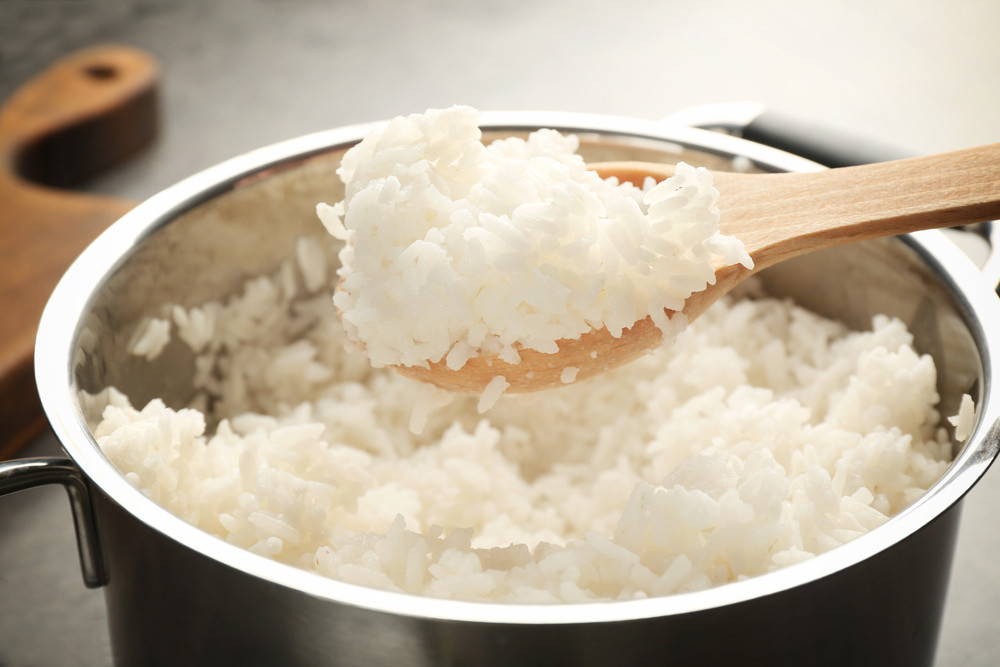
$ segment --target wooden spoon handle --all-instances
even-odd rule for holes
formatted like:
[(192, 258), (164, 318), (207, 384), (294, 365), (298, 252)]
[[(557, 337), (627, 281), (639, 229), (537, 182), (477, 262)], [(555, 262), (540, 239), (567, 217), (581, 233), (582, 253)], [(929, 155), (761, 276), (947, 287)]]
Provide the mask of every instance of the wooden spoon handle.
[[(755, 261), (755, 271), (805, 252), (838, 244), (917, 231), (1000, 219), (1000, 143), (944, 153), (879, 163), (802, 173), (749, 174), (714, 172), (714, 182), (720, 193), (720, 231), (739, 237)], [(674, 165), (633, 162), (592, 164), (599, 173), (640, 184), (647, 175), (662, 180), (674, 175)]]
[(108, 197), (59, 190), (78, 184), (103, 169), (116, 164), (150, 142), (157, 126), (156, 86), (159, 68), (151, 57), (138, 50), (118, 46), (106, 46), (89, 49), (67, 56), (16, 91), (0, 110), (0, 267), (0, 303), (4, 304), (0, 325), (0, 459), (10, 455), (40, 432), (45, 423), (34, 385), (32, 358), (37, 323), (48, 296), (69, 264), (100, 232), (134, 205), (130, 202)]
[(727, 187), (727, 183), (720, 184), (720, 208), (724, 213), (719, 227), (743, 240), (759, 269), (807, 251), (837, 244), (930, 229), (1000, 219), (1000, 143), (962, 150), (889, 162), (807, 173), (772, 174), (745, 177), (724, 175), (724, 179), (742, 179), (738, 187)]

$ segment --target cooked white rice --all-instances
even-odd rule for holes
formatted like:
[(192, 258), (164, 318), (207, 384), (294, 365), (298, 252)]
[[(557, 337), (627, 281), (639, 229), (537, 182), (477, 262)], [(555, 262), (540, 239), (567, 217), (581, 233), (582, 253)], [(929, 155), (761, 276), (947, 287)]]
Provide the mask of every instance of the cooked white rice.
[(444, 359), (449, 368), (460, 369), (473, 355), (497, 355), (507, 363), (518, 363), (521, 348), (555, 353), (559, 339), (574, 339), (590, 330), (605, 328), (614, 336), (652, 313), (656, 324), (671, 334), (663, 309), (679, 310), (688, 296), (712, 282), (719, 264), (752, 263), (739, 240), (719, 233), (717, 199), (710, 171), (681, 163), (673, 177), (656, 186), (649, 178), (643, 188), (600, 179), (577, 153), (578, 139), (542, 129), (525, 139), (508, 138), (483, 146), (477, 112), (467, 106), (398, 117), (370, 134), (344, 156), (338, 173), (345, 185), (345, 199), (332, 206), (321, 204), (317, 210), (328, 231), (347, 243), (340, 255), (342, 280), (334, 297), (349, 339), (361, 343), (374, 365), (422, 366)]
[[(325, 291), (312, 292), (320, 254), (305, 240), (296, 253), (299, 264), (253, 281), (226, 303), (209, 303), (193, 309), (166, 306), (175, 338), (197, 351), (198, 409), (172, 410), (156, 400), (138, 411), (113, 389), (93, 400), (96, 440), (132, 484), (177, 515), (212, 534), (258, 554), (361, 585), (441, 597), (541, 603), (635, 598), (702, 589), (785, 567), (836, 547), (877, 526), (925, 493), (946, 468), (952, 447), (936, 413), (935, 369), (931, 358), (915, 353), (902, 322), (876, 317), (869, 332), (853, 332), (785, 302), (767, 299), (720, 302), (676, 338), (674, 344), (602, 377), (525, 397), (499, 396), (487, 414), (479, 415), (476, 397), (452, 400), (392, 372), (372, 369), (363, 354), (343, 352), (343, 333)], [(411, 418), (424, 423), (422, 436), (411, 433)]]

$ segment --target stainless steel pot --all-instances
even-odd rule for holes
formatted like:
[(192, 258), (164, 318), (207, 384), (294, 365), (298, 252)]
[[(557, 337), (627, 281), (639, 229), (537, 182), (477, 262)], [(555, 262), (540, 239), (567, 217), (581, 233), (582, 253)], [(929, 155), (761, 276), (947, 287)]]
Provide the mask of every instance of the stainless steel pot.
[[(940, 232), (845, 246), (788, 262), (762, 274), (769, 291), (860, 328), (877, 312), (898, 316), (909, 324), (919, 350), (935, 356), (943, 414), (953, 414), (963, 393), (971, 393), (977, 405), (976, 428), (942, 479), (919, 501), (874, 531), (819, 557), (774, 573), (696, 593), (625, 602), (535, 606), (438, 600), (368, 589), (335, 581), (251, 554), (204, 533), (170, 514), (130, 486), (99, 450), (83, 417), (79, 395), (114, 384), (140, 404), (158, 395), (179, 406), (190, 394), (191, 358), (172, 348), (155, 363), (138, 363), (127, 354), (125, 345), (141, 317), (167, 301), (192, 305), (230, 293), (248, 276), (273, 268), (291, 253), (295, 237), (324, 234), (314, 217), (314, 202), (339, 197), (333, 171), (341, 155), (370, 128), (359, 126), (338, 129), (267, 147), (207, 170), (151, 198), (116, 223), (77, 259), (53, 294), (41, 321), (36, 350), (36, 377), (46, 413), (69, 458), (0, 463), (0, 494), (45, 483), (61, 483), (70, 490), (86, 583), (105, 589), (113, 648), (119, 664), (435, 665), (440, 664), (739, 664), (919, 665), (933, 662), (962, 500), (998, 453), (997, 354), (986, 332), (1000, 330), (1000, 301), (972, 263)], [(545, 126), (579, 134), (587, 159), (685, 160), (717, 169), (739, 167), (770, 171), (819, 169), (815, 163), (730, 136), (668, 124), (590, 115), (494, 112), (483, 117), (487, 137), (520, 134)]]

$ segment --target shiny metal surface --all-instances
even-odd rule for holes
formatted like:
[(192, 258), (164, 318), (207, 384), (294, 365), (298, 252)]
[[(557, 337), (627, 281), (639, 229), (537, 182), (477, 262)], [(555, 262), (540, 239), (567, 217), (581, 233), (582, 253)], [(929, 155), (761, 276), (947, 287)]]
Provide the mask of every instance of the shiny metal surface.
[[(971, 392), (979, 405), (978, 428), (943, 479), (918, 502), (880, 528), (832, 552), (785, 570), (703, 592), (632, 602), (555, 606), (495, 605), (427, 599), (349, 586), (252, 555), (200, 532), (162, 510), (126, 483), (97, 450), (82, 418), (76, 392), (115, 383), (130, 393), (184, 399), (184, 359), (168, 355), (169, 367), (140, 368), (127, 358), (123, 345), (141, 314), (166, 298), (192, 302), (226, 293), (248, 274), (275, 264), (291, 251), (290, 240), (300, 233), (320, 233), (311, 209), (317, 199), (331, 199), (331, 170), (342, 151), (361, 136), (365, 128), (352, 127), (309, 136), (257, 151), (199, 174), (156, 196), (120, 221), (80, 258), (57, 289), (42, 320), (36, 361), (40, 392), (58, 438), (89, 479), (99, 488), (98, 507), (111, 580), (106, 590), (113, 645), (122, 663), (162, 660), (164, 664), (281, 655), (283, 664), (432, 664), (470, 661), (491, 664), (525, 663), (542, 657), (548, 664), (605, 664), (616, 659), (657, 660), (661, 657), (823, 664), (929, 664), (933, 659), (959, 513), (958, 502), (997, 456), (997, 399), (991, 387), (997, 364), (986, 332), (1000, 326), (1000, 303), (970, 262), (940, 232), (825, 251), (764, 274), (772, 292), (792, 295), (824, 313), (861, 326), (879, 311), (896, 315), (911, 324), (921, 350), (933, 353), (941, 369), (940, 389), (945, 405), (955, 405), (962, 392)], [(582, 115), (512, 113), (488, 115), (486, 122), (498, 134), (546, 126), (581, 132), (589, 159), (683, 159), (719, 168), (739, 154), (764, 169), (813, 169), (815, 164), (723, 135), (643, 121)], [(718, 642), (720, 626), (733, 640)]]

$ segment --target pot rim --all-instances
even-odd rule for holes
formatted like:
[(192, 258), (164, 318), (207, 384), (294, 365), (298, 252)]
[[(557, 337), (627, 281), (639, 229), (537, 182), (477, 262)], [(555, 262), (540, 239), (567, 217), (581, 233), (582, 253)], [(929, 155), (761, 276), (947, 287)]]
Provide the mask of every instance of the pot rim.
[[(958, 502), (992, 464), (1000, 447), (1000, 406), (989, 381), (981, 383), (975, 428), (958, 457), (925, 495), (881, 526), (827, 553), (770, 573), (700, 591), (639, 600), (544, 604), (496, 603), (440, 599), (374, 589), (339, 581), (252, 553), (205, 532), (175, 516), (134, 488), (104, 455), (87, 426), (74, 388), (73, 361), (79, 329), (92, 297), (146, 238), (184, 212), (268, 173), (353, 144), (380, 122), (326, 130), (266, 146), (210, 167), (154, 195), (117, 221), (87, 248), (65, 273), (45, 307), (38, 330), (35, 358), (36, 380), (44, 409), (60, 443), (93, 485), (140, 521), (205, 556), (256, 577), (314, 596), (358, 607), (400, 615), (461, 622), (542, 625), (629, 621), (690, 613), (743, 602), (807, 584), (860, 563), (912, 535)], [(483, 112), (480, 123), (485, 131), (527, 131), (548, 126), (585, 137), (606, 135), (663, 146), (664, 142), (724, 156), (743, 156), (765, 169), (781, 171), (814, 171), (824, 168), (803, 158), (727, 135), (661, 122), (595, 114), (523, 111)], [(980, 351), (985, 379), (1000, 377), (1000, 368), (985, 332), (1000, 330), (1000, 301), (971, 261), (941, 232), (936, 230), (907, 235), (902, 241), (919, 254), (955, 295), (960, 312)]]

